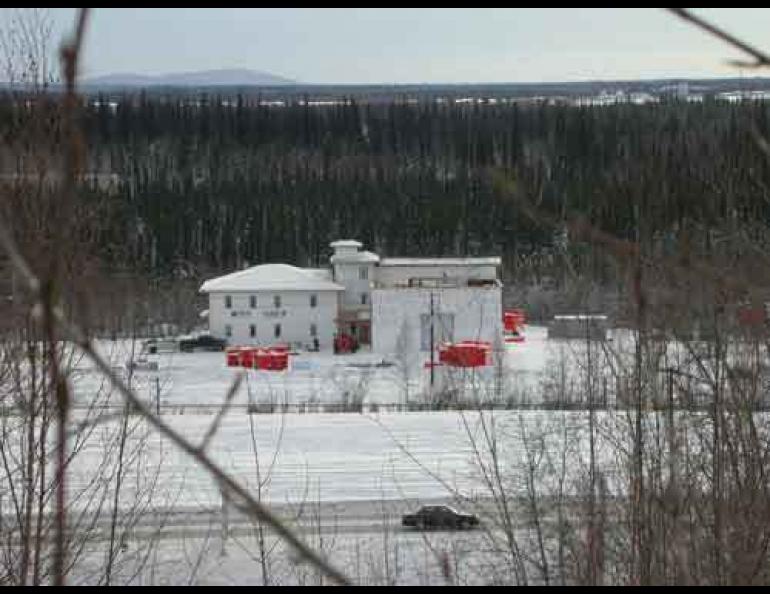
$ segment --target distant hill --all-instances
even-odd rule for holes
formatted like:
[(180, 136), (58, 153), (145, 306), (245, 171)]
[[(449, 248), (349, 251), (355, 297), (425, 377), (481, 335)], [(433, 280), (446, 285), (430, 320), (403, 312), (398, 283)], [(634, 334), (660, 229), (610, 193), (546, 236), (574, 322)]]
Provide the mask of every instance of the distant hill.
[(128, 73), (122, 74), (112, 74), (85, 79), (81, 84), (87, 87), (160, 87), (164, 86), (177, 87), (234, 86), (263, 86), (294, 85), (298, 82), (265, 72), (243, 69), (226, 69), (224, 70), (214, 70), (165, 74), (161, 75), (145, 75)]

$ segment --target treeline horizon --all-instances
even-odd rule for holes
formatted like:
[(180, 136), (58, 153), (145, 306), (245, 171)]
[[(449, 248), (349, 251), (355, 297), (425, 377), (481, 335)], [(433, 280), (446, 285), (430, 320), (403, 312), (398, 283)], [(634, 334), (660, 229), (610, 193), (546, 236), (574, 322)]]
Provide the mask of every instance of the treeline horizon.
[[(384, 256), (501, 255), (508, 275), (525, 262), (552, 262), (555, 253), (566, 254), (579, 269), (609, 280), (602, 250), (585, 250), (563, 232), (576, 217), (617, 238), (659, 245), (686, 240), (708, 250), (714, 232), (727, 226), (757, 229), (762, 241), (770, 210), (768, 155), (761, 140), (769, 135), (767, 103), (732, 104), (713, 101), (587, 107), (455, 104), (430, 102), (358, 103), (352, 99), (337, 105), (311, 106), (295, 102), (282, 107), (260, 105), (258, 100), (202, 95), (193, 101), (189, 97), (129, 95), (113, 104), (105, 98), (84, 104), (81, 120), (88, 157), (83, 192), (99, 214), (99, 247), (106, 264), (114, 268), (157, 275), (197, 275), (278, 260), (303, 266), (326, 265), (329, 241), (353, 237)], [(8, 122), (13, 103), (0, 104), (0, 116)], [(13, 174), (15, 163), (3, 157), (3, 174)]]

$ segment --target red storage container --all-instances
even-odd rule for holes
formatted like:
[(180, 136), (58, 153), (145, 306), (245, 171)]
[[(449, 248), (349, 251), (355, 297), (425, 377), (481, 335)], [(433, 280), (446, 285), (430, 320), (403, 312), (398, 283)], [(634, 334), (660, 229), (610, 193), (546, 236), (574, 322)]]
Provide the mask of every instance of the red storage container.
[(228, 367), (236, 367), (240, 366), (240, 349), (237, 347), (230, 347), (226, 349), (226, 363)]
[(451, 346), (445, 357), (447, 364), (460, 367), (475, 367), (489, 365), (491, 362), (491, 347), (490, 343), (481, 341), (464, 341)]
[(453, 348), (452, 344), (447, 343), (439, 346), (439, 362), (443, 364), (452, 364), (454, 359)]
[[(477, 346), (468, 344), (459, 344), (455, 346), (455, 357), (456, 365), (462, 367), (473, 367), (483, 365), (483, 353)], [(479, 361), (479, 355), (481, 352), (481, 361)]]
[(282, 371), (287, 369), (288, 365), (288, 359), (289, 357), (288, 352), (273, 351), (268, 353), (267, 359), (268, 361), (268, 365), (267, 369), (274, 371)]
[(504, 327), (507, 332), (518, 332), (526, 323), (526, 317), (524, 311), (520, 309), (515, 309), (504, 312)]
[(257, 349), (254, 356), (253, 368), (257, 369), (264, 370), (268, 369), (269, 359), (269, 352), (263, 349)]
[(260, 349), (252, 347), (243, 347), (240, 352), (240, 363), (242, 367), (247, 368), (253, 368), (255, 365), (255, 360), (259, 355)]
[(288, 352), (284, 352), (272, 350), (263, 351), (257, 354), (255, 362), (255, 367), (261, 370), (268, 371), (282, 371), (288, 369), (288, 360), (289, 356)]

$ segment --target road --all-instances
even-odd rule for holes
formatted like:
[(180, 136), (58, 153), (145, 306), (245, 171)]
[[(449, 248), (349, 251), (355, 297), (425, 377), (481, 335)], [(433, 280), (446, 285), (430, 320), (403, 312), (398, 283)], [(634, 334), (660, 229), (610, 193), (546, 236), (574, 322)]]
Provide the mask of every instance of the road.
[[(392, 533), (411, 534), (418, 531), (400, 526), (402, 514), (416, 511), (420, 505), (449, 505), (464, 511), (471, 511), (483, 517), (491, 514), (493, 509), (492, 502), (475, 503), (471, 506), (459, 506), (449, 499), (434, 499), (418, 501), (362, 501), (310, 503), (287, 505), (270, 505), (271, 510), (300, 534), (353, 535)], [(213, 509), (163, 510), (144, 514), (132, 521), (121, 520), (117, 533), (125, 532), (127, 540), (142, 540), (156, 538), (205, 538), (213, 536), (249, 536), (255, 533), (256, 524), (233, 504), (223, 508)], [(108, 515), (104, 514), (95, 524), (90, 535), (90, 541), (98, 541), (110, 539), (111, 526)]]

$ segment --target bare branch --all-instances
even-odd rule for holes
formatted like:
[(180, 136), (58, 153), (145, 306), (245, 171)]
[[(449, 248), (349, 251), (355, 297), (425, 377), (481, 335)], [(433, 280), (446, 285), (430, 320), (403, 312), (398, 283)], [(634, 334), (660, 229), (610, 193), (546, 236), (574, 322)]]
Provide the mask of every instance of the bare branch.
[(770, 66), (770, 56), (757, 49), (752, 46), (690, 12), (684, 8), (666, 8), (666, 10), (712, 35), (722, 40), (728, 44), (752, 57), (755, 62), (745, 62), (732, 59), (731, 63), (738, 66), (749, 67), (759, 67)]
[[(342, 585), (351, 585), (351, 581), (342, 573), (303, 542), (275, 515), (265, 506), (253, 498), (248, 490), (231, 477), (200, 449), (191, 443), (151, 411), (145, 404), (114, 372), (109, 362), (105, 361), (93, 347), (90, 340), (80, 328), (66, 319), (60, 308), (53, 308), (52, 314), (67, 336), (80, 348), (120, 393), (148, 423), (201, 466), (224, 490), (237, 496), (242, 502), (242, 508), (255, 518), (271, 527), (276, 533), (294, 547), (300, 556), (334, 581)], [(29, 270), (11, 237), (3, 220), (0, 217), (0, 242), (11, 256), (11, 262), (20, 262), (23, 266), (22, 270)], [(34, 275), (30, 276), (24, 275), (36, 303), (41, 301), (40, 283)]]
[(223, 418), (230, 408), (233, 400), (239, 389), (244, 376), (244, 372), (239, 372), (227, 392), (223, 403), (218, 412), (216, 417), (209, 428), (199, 447), (200, 451), (205, 451), (218, 429)]

